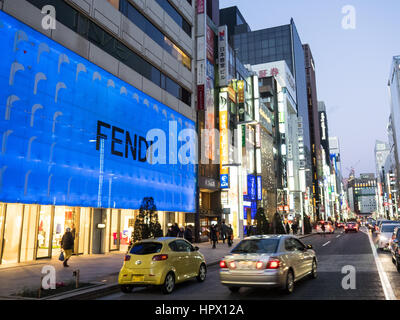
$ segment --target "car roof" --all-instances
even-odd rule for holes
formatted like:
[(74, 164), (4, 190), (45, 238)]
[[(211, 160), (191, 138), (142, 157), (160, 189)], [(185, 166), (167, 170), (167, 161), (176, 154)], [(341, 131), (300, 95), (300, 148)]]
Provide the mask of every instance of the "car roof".
[(154, 238), (144, 239), (137, 242), (159, 242), (168, 243), (178, 239), (181, 240), (186, 240), (182, 238), (170, 237), (160, 237), (158, 238)]
[(243, 239), (246, 240), (269, 239), (273, 239), (280, 240), (280, 239), (292, 237), (293, 236), (289, 235), (283, 234), (285, 235), (258, 235), (250, 236)]

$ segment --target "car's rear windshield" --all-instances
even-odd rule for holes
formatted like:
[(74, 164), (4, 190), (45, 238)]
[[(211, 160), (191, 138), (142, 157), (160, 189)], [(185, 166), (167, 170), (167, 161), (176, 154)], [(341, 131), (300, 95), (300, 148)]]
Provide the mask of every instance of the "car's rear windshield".
[(392, 233), (397, 226), (398, 228), (398, 225), (394, 224), (390, 224), (388, 225), (386, 224), (382, 226), (382, 232), (386, 233), (390, 232)]
[(276, 253), (279, 242), (280, 241), (277, 239), (247, 239), (249, 240), (244, 240), (239, 243), (231, 252), (232, 253), (261, 253), (259, 254), (268, 253)]
[(162, 248), (162, 244), (157, 242), (140, 242), (138, 243), (133, 245), (133, 246), (130, 251), (130, 254), (140, 255), (144, 255), (158, 253), (160, 252)]

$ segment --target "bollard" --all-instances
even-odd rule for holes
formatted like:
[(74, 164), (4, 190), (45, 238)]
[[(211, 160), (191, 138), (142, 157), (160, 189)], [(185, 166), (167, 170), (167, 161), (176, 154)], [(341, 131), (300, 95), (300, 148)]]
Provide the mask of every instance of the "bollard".
[(75, 278), (75, 285), (77, 289), (79, 286), (80, 271), (81, 270), (77, 269), (73, 271), (73, 275)]
[(43, 280), (43, 276), (41, 276), (40, 282), (40, 286), (38, 292), (38, 298), (40, 299), (41, 298), (42, 284)]

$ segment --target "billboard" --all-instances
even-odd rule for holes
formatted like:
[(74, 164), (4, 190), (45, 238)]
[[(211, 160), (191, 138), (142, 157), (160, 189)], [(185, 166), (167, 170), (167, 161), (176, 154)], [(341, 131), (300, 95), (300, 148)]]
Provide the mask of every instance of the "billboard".
[[(148, 152), (154, 141), (147, 137), (150, 129), (159, 129), (166, 133), (166, 146), (175, 146), (178, 151), (184, 144), (176, 135), (184, 129), (195, 129), (194, 122), (66, 48), (8, 15), (0, 10), (0, 48), (2, 55), (0, 62), (0, 93), (1, 109), (6, 111), (0, 115), (1, 152), (0, 157), (0, 201), (74, 206), (129, 209), (139, 208), (143, 197), (152, 196), (155, 200), (158, 210), (167, 211), (193, 212), (195, 208), (195, 187), (196, 177), (194, 164), (152, 164), (148, 159)], [(169, 147), (169, 157), (177, 157), (177, 153)]]
[[(219, 95), (219, 102), (220, 134), (220, 166), (221, 184), (221, 188), (229, 188), (229, 172), (229, 168), (222, 166), (225, 164), (229, 164), (229, 152), (228, 129), (228, 92), (221, 92)], [(222, 183), (224, 178), (224, 186)]]
[(222, 87), (228, 86), (229, 83), (228, 74), (229, 57), (228, 52), (228, 29), (226, 25), (218, 28), (218, 47), (219, 69), (219, 86)]

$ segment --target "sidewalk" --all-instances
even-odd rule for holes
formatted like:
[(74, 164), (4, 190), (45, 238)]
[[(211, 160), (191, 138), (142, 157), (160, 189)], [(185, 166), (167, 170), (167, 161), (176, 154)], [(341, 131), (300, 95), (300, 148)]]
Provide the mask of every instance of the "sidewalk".
[[(25, 264), (21, 264), (9, 267), (5, 266), (0, 266), (0, 298), (9, 296), (20, 291), (25, 288), (38, 288), (41, 284), (41, 271), (44, 266), (49, 265), (54, 266), (56, 270), (56, 282), (67, 282), (73, 280), (72, 272), (78, 268), (80, 271), (80, 282), (95, 282), (107, 284), (116, 284), (119, 271), (122, 266), (125, 253), (123, 252), (110, 253), (97, 255), (77, 256), (70, 257), (69, 268), (64, 268), (56, 256), (54, 259), (39, 260)], [(199, 243), (194, 245), (199, 247), (201, 252), (204, 256), (208, 266), (217, 264), (240, 240), (236, 238), (232, 247), (228, 247), (227, 243), (223, 244), (221, 240), (217, 245), (216, 249), (212, 249), (212, 245), (208, 242)]]

